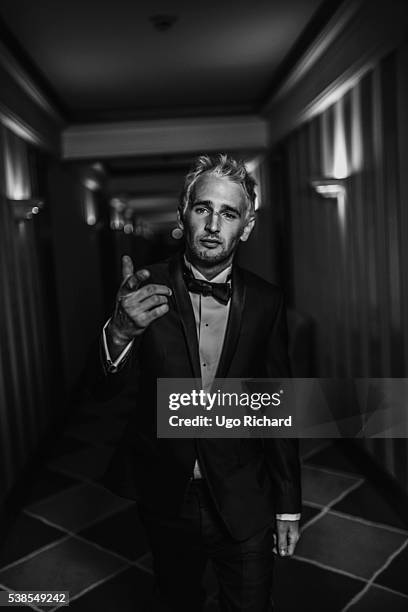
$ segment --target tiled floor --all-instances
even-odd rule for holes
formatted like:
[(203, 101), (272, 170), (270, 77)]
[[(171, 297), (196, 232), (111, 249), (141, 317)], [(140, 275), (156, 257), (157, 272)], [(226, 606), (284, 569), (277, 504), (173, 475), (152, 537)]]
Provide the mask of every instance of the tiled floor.
[[(148, 610), (152, 585), (151, 558), (135, 505), (108, 492), (99, 485), (98, 481), (123, 427), (123, 421), (111, 418), (109, 408), (102, 413), (95, 407), (89, 407), (86, 416), (78, 414), (66, 429), (63, 437), (47, 450), (44, 462), (27, 488), (21, 510), (0, 549), (0, 590), (69, 590), (71, 599), (70, 608), (73, 612), (142, 612)], [(276, 612), (385, 612), (408, 611), (408, 522), (404, 522), (383, 493), (372, 485), (352, 462), (340, 442), (302, 440), (304, 510), (302, 516), (302, 535), (294, 559), (276, 559), (274, 598)], [(208, 612), (217, 612), (213, 576), (210, 571), (206, 576), (209, 589)], [(24, 611), (30, 607), (15, 607)]]

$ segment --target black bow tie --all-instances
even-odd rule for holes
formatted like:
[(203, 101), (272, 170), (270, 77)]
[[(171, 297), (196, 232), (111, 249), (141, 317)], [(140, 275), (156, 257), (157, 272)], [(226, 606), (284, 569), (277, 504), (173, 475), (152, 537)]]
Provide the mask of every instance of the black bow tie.
[(231, 297), (231, 287), (229, 283), (212, 283), (208, 281), (197, 279), (188, 272), (183, 273), (187, 289), (191, 292), (201, 294), (204, 296), (211, 296), (222, 304), (226, 305)]

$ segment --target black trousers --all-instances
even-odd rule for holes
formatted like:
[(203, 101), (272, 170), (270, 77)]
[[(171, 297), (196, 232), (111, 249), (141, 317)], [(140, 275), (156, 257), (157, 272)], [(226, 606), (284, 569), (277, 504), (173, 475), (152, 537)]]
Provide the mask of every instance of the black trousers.
[(185, 498), (181, 515), (176, 518), (165, 517), (165, 507), (161, 510), (140, 508), (140, 516), (149, 538), (153, 557), (156, 596), (161, 603), (162, 609), (174, 612), (200, 612), (204, 609), (205, 593), (202, 585), (202, 581), (207, 562), (211, 560), (218, 582), (218, 603), (220, 612), (272, 612), (271, 594), (273, 575), (273, 525), (244, 541), (236, 541), (231, 537), (216, 510), (203, 480), (191, 480)]

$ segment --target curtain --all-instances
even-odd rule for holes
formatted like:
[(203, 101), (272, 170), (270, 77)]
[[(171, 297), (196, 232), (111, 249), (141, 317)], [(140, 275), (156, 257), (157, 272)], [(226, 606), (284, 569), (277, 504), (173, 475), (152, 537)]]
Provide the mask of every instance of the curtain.
[(0, 502), (16, 481), (36, 449), (47, 424), (46, 381), (46, 359), (44, 327), (46, 323), (44, 313), (38, 254), (34, 223), (39, 222), (34, 219), (17, 222), (13, 215), (11, 200), (31, 197), (31, 184), (28, 146), (23, 140), (0, 124), (0, 340)]
[[(408, 263), (402, 256), (402, 246), (405, 239), (401, 224), (404, 203), (398, 194), (398, 136), (396, 55), (391, 54), (380, 62), (338, 101), (298, 129), (285, 140), (283, 147), (287, 176), (286, 228), (290, 243), (290, 259), (288, 289), (293, 309), (313, 319), (314, 337), (314, 376), (326, 377), (408, 377), (408, 363), (404, 348), (407, 344), (408, 316), (408, 297), (402, 288), (408, 273)], [(362, 445), (408, 490), (408, 443), (405, 439), (365, 440)], [(346, 192), (345, 202), (319, 196), (311, 185), (312, 179), (342, 179)]]

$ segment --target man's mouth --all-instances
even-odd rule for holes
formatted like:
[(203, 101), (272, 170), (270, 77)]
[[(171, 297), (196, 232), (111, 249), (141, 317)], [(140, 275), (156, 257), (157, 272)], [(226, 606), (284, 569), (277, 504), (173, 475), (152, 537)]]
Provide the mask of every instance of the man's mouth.
[(221, 244), (221, 241), (217, 239), (211, 238), (201, 238), (200, 241), (203, 245), (209, 248), (214, 248)]

